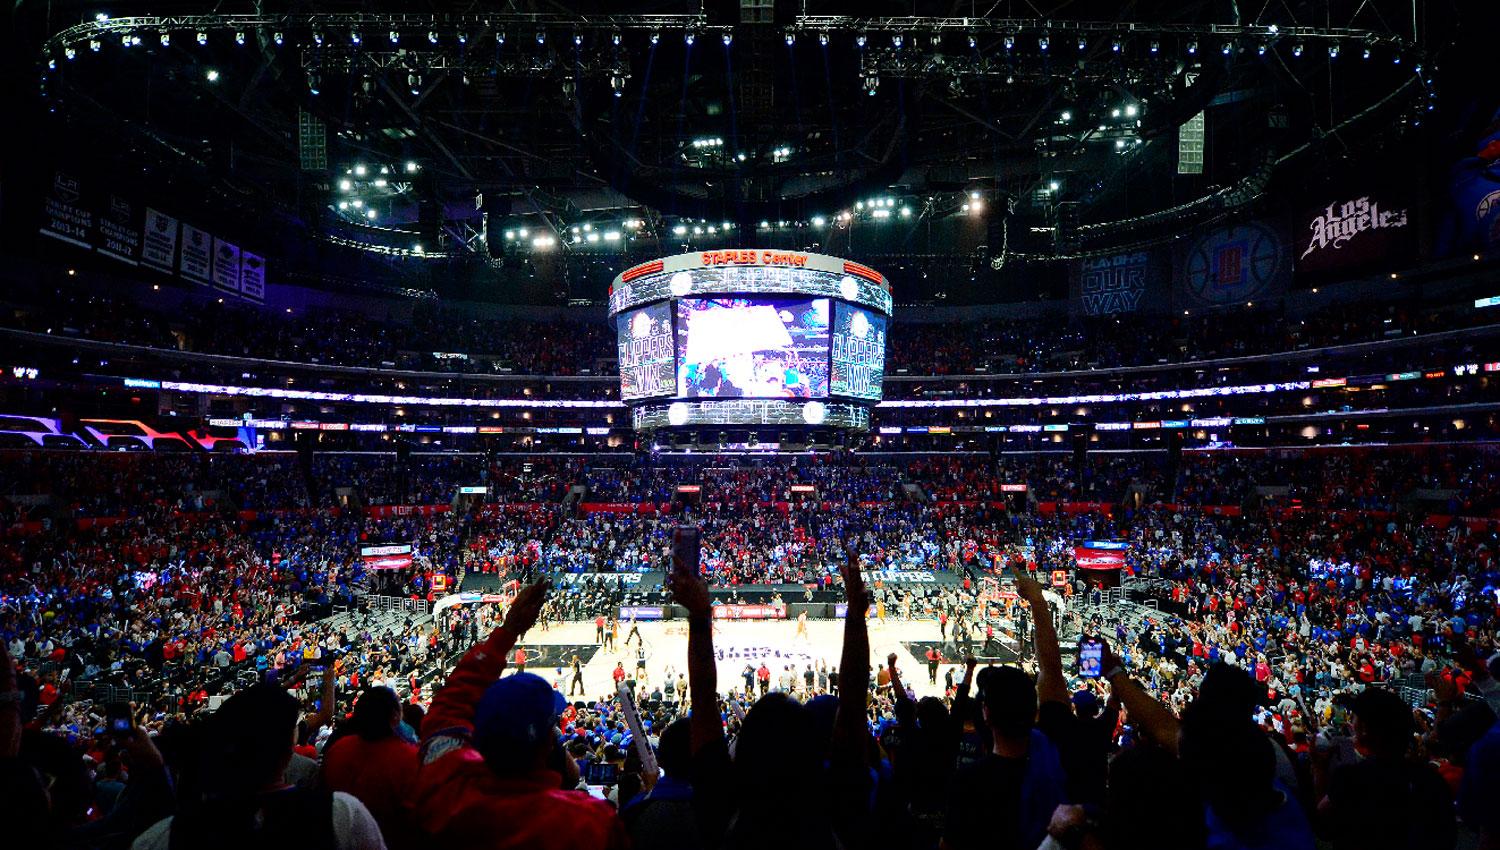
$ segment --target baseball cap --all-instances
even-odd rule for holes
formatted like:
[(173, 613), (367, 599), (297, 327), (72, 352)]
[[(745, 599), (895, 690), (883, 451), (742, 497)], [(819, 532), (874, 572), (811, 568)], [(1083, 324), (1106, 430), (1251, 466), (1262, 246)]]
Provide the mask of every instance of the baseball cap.
[(1079, 690), (1072, 695), (1071, 702), (1075, 708), (1087, 710), (1097, 707), (1098, 703), (1097, 697), (1092, 691), (1086, 690)]
[(487, 688), (476, 706), (474, 724), (474, 744), (488, 760), (506, 760), (531, 753), (549, 735), (567, 704), (566, 699), (538, 675), (527, 673), (518, 673), (498, 680)]

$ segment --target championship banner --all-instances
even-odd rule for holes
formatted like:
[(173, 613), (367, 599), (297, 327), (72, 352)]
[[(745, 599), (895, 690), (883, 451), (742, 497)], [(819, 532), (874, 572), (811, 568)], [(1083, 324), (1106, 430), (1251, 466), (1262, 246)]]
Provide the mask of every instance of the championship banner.
[(212, 251), (212, 238), (205, 232), (185, 223), (182, 226), (182, 247), (179, 268), (181, 277), (205, 285), (211, 283)]
[(1077, 567), (1081, 569), (1100, 570), (1121, 570), (1125, 568), (1125, 554), (1128, 544), (1119, 542), (1106, 542), (1090, 541), (1083, 544), (1074, 546), (1073, 551)]
[(39, 232), (45, 236), (87, 249), (92, 247), (93, 225), (93, 216), (84, 203), (81, 180), (72, 175), (59, 171), (54, 173), (50, 189), (44, 202), (43, 222)]
[(412, 546), (408, 544), (390, 544), (388, 545), (362, 546), (360, 550), (360, 558), (364, 567), (371, 570), (402, 569), (409, 567), (412, 563)]
[(1167, 307), (1161, 291), (1169, 273), (1162, 252), (1141, 251), (1104, 257), (1083, 259), (1069, 268), (1069, 311), (1076, 316), (1104, 316), (1159, 311)]
[(1240, 304), (1259, 298), (1274, 298), (1286, 289), (1292, 272), (1292, 260), (1290, 247), (1280, 228), (1268, 221), (1251, 221), (1209, 231), (1190, 240), (1177, 253), (1174, 263), (1174, 303), (1178, 308), (1219, 307)]
[(265, 259), (257, 255), (246, 251), (241, 254), (240, 275), (240, 293), (244, 298), (260, 303), (264, 303), (265, 283)]
[(170, 274), (175, 267), (178, 236), (178, 220), (150, 208), (146, 208), (141, 258), (144, 264)]
[(1315, 275), (1325, 273), (1348, 273), (1391, 262), (1400, 262), (1410, 259), (1415, 245), (1416, 229), (1407, 205), (1386, 197), (1367, 193), (1333, 200), (1321, 207), (1303, 212), (1294, 231), (1297, 272), (1301, 275)]
[(97, 218), (98, 238), (97, 251), (103, 255), (133, 265), (138, 265), (141, 245), (141, 226), (135, 215), (135, 206), (129, 201), (111, 193), (107, 198), (107, 205)]
[(236, 294), (240, 291), (241, 261), (240, 248), (216, 237), (213, 240), (213, 262), (212, 279), (216, 288)]
[(713, 606), (713, 619), (738, 619), (753, 620), (786, 619), (786, 609), (784, 605), (746, 604), (727, 604)]

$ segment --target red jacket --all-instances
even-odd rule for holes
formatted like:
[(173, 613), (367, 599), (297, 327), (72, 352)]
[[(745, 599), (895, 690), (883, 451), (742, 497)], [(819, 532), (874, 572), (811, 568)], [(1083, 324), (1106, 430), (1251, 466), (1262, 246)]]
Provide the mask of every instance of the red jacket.
[(611, 805), (580, 792), (561, 790), (561, 777), (551, 770), (538, 770), (524, 776), (502, 777), (492, 772), (470, 743), (474, 708), (487, 687), (499, 677), (516, 638), (499, 628), (487, 640), (468, 651), (438, 693), (423, 723), (423, 744), (413, 800), (419, 824), (436, 839), (433, 844), (456, 850), (467, 848), (553, 848), (561, 850), (626, 847), (627, 836)]

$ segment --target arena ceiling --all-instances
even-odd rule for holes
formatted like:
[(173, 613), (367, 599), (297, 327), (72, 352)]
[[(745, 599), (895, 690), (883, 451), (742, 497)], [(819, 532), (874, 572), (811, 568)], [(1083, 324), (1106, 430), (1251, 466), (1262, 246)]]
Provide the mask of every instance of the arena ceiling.
[[(743, 2), (607, 2), (433, 3), (150, 4), (151, 17), (136, 16), (136, 3), (59, 3), (26, 18), (45, 149), (154, 186), (233, 208), (243, 219), (390, 256), (502, 260), (546, 250), (609, 261), (609, 251), (652, 253), (753, 242), (835, 247), (851, 220), (875, 214), (905, 228), (854, 253), (973, 255), (980, 265), (1114, 249), (1237, 212), (1263, 199), (1277, 176), (1309, 170), (1413, 128), (1439, 97), (1442, 61), (1466, 5), (1384, 0), (1264, 3), (1073, 0), (1026, 2)], [(1204, 118), (1199, 168), (1180, 128)]]

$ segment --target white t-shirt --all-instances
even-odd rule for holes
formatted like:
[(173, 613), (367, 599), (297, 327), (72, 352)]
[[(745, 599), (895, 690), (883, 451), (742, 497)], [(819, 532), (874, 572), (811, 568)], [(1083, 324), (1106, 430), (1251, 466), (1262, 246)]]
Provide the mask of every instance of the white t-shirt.
[[(385, 845), (379, 827), (368, 809), (356, 798), (344, 792), (333, 792), (332, 810), (333, 830), (337, 850), (385, 850)], [(169, 850), (172, 817), (167, 817), (151, 826), (131, 843), (131, 850)]]

